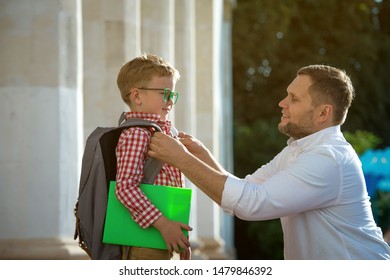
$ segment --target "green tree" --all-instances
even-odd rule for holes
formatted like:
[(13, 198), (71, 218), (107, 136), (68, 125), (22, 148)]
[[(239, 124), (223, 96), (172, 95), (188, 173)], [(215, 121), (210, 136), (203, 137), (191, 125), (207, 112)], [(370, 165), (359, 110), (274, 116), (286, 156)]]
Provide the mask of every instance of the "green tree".
[(331, 0), (286, 0), (282, 1), (264, 0), (238, 0), (233, 19), (233, 59), (235, 118), (237, 126), (251, 124), (259, 119), (267, 119), (280, 116), (279, 101), (285, 94), (285, 90), (298, 68), (307, 64), (324, 63), (345, 69), (351, 77), (355, 85), (357, 95), (344, 128), (350, 130), (361, 129), (371, 131), (384, 139), (384, 144), (390, 144), (390, 127), (382, 121), (389, 119), (390, 97), (387, 93), (390, 85), (390, 79), (387, 78), (390, 65), (390, 41), (388, 21), (390, 15), (388, 1), (358, 0), (349, 1)]
[(374, 149), (383, 141), (379, 137), (368, 131), (356, 130), (354, 134), (348, 131), (344, 132), (344, 135), (346, 139), (354, 148), (357, 154), (360, 156), (367, 150), (370, 149)]
[[(345, 69), (355, 84), (356, 96), (343, 129), (352, 133), (358, 130), (369, 131), (381, 137), (383, 146), (390, 145), (390, 125), (386, 124), (390, 117), (390, 80), (387, 76), (390, 68), (390, 0), (356, 0), (347, 1), (335, 0), (237, 0), (237, 6), (233, 15), (233, 61), (234, 119), (234, 143), (235, 173), (240, 176), (251, 173), (271, 159), (284, 147), (287, 139), (276, 130), (281, 113), (278, 103), (286, 94), (286, 88), (300, 67), (310, 64), (327, 64)], [(237, 236), (241, 238), (251, 238), (249, 231), (254, 232), (257, 225), (259, 232), (265, 232), (264, 222), (245, 223), (241, 228), (247, 231), (244, 235), (240, 232)], [(266, 223), (274, 233), (270, 244), (280, 244), (281, 230), (276, 235), (275, 225), (279, 226), (279, 220)], [(279, 258), (281, 248), (274, 248), (275, 256), (271, 255), (259, 246), (256, 258)], [(249, 249), (255, 245), (249, 244)]]

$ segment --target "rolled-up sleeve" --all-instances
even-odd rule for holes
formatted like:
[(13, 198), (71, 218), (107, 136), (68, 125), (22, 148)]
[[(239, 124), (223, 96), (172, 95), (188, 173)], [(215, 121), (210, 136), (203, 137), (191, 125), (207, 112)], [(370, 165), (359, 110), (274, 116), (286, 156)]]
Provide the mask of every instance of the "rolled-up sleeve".
[(224, 186), (224, 190), (222, 194), (221, 207), (228, 213), (232, 215), (234, 214), (234, 211), (242, 195), (246, 182), (242, 179), (240, 179), (231, 174), (228, 174), (228, 177), (226, 181)]

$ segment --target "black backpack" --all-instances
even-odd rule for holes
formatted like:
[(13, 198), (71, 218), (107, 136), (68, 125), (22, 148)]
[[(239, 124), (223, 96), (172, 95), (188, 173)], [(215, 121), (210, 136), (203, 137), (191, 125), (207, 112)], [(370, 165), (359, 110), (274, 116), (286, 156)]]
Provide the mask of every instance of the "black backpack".
[[(87, 140), (82, 160), (82, 164), (78, 198), (74, 210), (76, 221), (74, 240), (78, 239), (79, 246), (88, 254), (91, 259), (121, 259), (121, 245), (106, 244), (102, 243), (103, 233), (107, 204), (109, 182), (116, 180), (116, 159), (115, 150), (121, 133), (124, 129), (135, 126), (139, 127), (152, 128), (156, 131), (161, 131), (161, 128), (154, 122), (141, 119), (132, 118), (125, 121), (124, 113), (123, 112), (116, 127), (98, 127), (90, 134)], [(162, 166), (161, 162), (153, 158), (149, 157), (146, 162), (144, 168), (144, 176), (143, 183), (153, 184)], [(176, 128), (172, 127), (172, 135), (177, 134)]]

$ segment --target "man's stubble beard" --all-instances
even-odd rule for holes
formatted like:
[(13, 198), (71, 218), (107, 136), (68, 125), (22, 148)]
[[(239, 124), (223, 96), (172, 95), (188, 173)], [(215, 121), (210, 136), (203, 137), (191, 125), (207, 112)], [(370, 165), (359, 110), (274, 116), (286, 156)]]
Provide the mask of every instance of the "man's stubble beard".
[(309, 125), (300, 125), (296, 124), (288, 123), (285, 125), (281, 125), (279, 122), (278, 129), (279, 131), (284, 134), (295, 139), (300, 139), (305, 137), (313, 133), (313, 130), (311, 126)]

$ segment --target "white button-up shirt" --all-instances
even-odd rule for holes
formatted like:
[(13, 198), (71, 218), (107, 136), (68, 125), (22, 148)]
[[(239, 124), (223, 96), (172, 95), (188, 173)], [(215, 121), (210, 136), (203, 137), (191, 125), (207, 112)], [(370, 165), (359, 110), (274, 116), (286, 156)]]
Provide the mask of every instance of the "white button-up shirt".
[(244, 179), (239, 179), (229, 174), (222, 196), (221, 206), (228, 212), (244, 220), (263, 220), (281, 218), (282, 227), (284, 235), (284, 259), (390, 259), (390, 248), (383, 239), (381, 230), (374, 221), (360, 161), (352, 146), (347, 143), (340, 130), (340, 126), (333, 126), (298, 140), (289, 139), (288, 144), (274, 159)]

